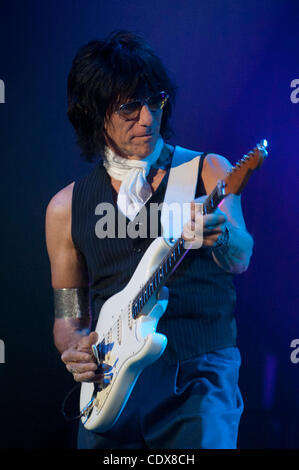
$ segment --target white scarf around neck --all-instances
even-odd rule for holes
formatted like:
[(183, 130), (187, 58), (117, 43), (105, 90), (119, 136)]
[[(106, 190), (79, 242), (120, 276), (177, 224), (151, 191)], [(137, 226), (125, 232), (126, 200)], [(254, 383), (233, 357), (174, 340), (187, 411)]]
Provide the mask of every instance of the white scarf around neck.
[(154, 150), (149, 156), (141, 160), (133, 160), (124, 158), (117, 155), (110, 147), (106, 147), (105, 156), (103, 164), (108, 174), (115, 179), (122, 181), (118, 195), (117, 204), (122, 213), (131, 220), (133, 220), (142, 207), (152, 195), (152, 191), (150, 186), (146, 179), (151, 167), (158, 159), (161, 153), (164, 143), (162, 137), (159, 137)]

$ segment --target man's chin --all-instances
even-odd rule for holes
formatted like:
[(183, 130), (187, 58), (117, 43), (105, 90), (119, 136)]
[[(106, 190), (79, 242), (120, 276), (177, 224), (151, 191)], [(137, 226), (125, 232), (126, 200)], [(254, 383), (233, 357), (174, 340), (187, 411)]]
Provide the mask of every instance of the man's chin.
[(133, 153), (139, 158), (145, 158), (151, 154), (155, 149), (157, 141), (157, 138), (150, 138), (146, 137), (139, 145), (134, 146)]

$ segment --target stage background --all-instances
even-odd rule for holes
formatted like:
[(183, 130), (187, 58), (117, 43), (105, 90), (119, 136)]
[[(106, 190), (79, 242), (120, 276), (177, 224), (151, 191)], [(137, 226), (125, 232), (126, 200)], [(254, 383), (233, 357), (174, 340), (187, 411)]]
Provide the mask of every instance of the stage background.
[(175, 134), (171, 142), (194, 149), (219, 153), (234, 163), (263, 137), (269, 140), (269, 157), (259, 172), (255, 173), (242, 197), (246, 223), (255, 240), (254, 254), (249, 270), (236, 278), (238, 292), (237, 315), (240, 348), (243, 359), (239, 383), (245, 400), (245, 410), (240, 427), (239, 448), (299, 448), (298, 406), (299, 365), (290, 361), (290, 342), (299, 336), (299, 321), (297, 311), (297, 239), (298, 215), (297, 194), (299, 105), (291, 102), (291, 80), (299, 78), (298, 61), (298, 2), (274, 0), (198, 0), (100, 1), (66, 0), (62, 2), (45, 0), (41, 1), (0, 2), (0, 77), (5, 83), (5, 104), (0, 104), (1, 200), (1, 303), (0, 337), (5, 343), (5, 364), (0, 364), (1, 400), (0, 448), (66, 448), (74, 446), (75, 432), (73, 424), (65, 422), (60, 413), (61, 402), (73, 383), (52, 343), (53, 314), (49, 264), (44, 240), (44, 217), (47, 204), (56, 192), (90, 169), (80, 158), (73, 131), (66, 117), (66, 81), (71, 62), (78, 48), (91, 39), (102, 38), (114, 29), (127, 29), (144, 34), (157, 51), (180, 88), (172, 122)]

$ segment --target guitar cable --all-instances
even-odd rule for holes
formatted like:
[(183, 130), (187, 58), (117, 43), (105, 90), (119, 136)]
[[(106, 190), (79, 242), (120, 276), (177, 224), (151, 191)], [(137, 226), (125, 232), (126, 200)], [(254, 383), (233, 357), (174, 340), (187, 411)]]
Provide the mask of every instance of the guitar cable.
[(66, 421), (73, 421), (81, 418), (82, 414), (83, 411), (81, 411), (79, 415), (71, 416), (66, 412), (66, 403), (67, 403), (69, 399), (74, 393), (81, 385), (80, 383), (78, 384), (77, 384), (68, 392), (63, 400), (61, 407), (61, 410), (62, 414)]

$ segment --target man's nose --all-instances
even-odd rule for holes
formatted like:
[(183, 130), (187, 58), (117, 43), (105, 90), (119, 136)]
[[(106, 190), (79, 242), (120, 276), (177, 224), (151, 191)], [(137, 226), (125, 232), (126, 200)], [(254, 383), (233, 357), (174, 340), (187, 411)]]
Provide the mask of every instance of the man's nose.
[(146, 126), (151, 126), (153, 122), (154, 118), (153, 114), (149, 108), (145, 103), (140, 110), (139, 120), (139, 124)]

